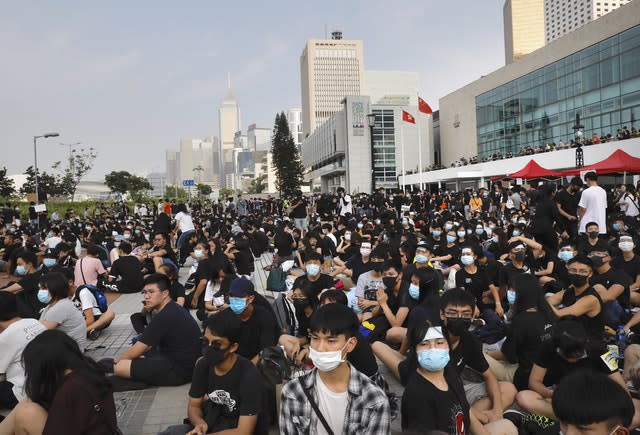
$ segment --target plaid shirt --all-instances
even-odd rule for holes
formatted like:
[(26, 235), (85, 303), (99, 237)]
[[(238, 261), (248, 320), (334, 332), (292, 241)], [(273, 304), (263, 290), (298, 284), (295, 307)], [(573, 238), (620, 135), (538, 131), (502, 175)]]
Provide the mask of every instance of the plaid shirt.
[[(349, 396), (345, 419), (341, 433), (349, 435), (359, 434), (386, 435), (390, 434), (390, 412), (388, 400), (384, 392), (380, 389), (367, 377), (351, 366), (351, 371), (348, 389)], [(317, 368), (309, 373), (288, 382), (282, 389), (279, 423), (280, 434), (291, 435), (296, 434), (315, 435), (319, 421), (308, 400), (302, 388), (309, 390), (313, 398), (318, 404), (315, 382)]]

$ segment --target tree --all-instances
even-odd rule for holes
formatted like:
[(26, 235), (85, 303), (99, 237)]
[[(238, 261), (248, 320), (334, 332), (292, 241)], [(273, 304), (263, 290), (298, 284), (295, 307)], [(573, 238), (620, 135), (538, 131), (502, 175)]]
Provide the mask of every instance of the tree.
[(200, 196), (207, 196), (211, 194), (212, 192), (212, 187), (206, 184), (200, 183), (197, 186), (197, 190)]
[(262, 183), (266, 178), (266, 176), (262, 175), (251, 181), (251, 184), (248, 190), (249, 195), (250, 194), (259, 194), (263, 192), (266, 187), (266, 185)]
[(16, 192), (13, 179), (7, 177), (7, 170), (4, 166), (0, 171), (0, 197), (9, 197), (15, 194)]
[(152, 190), (152, 186), (147, 179), (131, 174), (127, 171), (113, 171), (105, 176), (105, 182), (112, 192), (122, 194), (129, 193), (133, 199), (139, 198), (143, 191)]
[(284, 112), (276, 115), (272, 138), (272, 146), (271, 150), (277, 179), (276, 184), (278, 189), (281, 194), (288, 195), (292, 195), (298, 192), (303, 181), (303, 176), (304, 168), (300, 159), (300, 156), (289, 130), (288, 122)]
[[(79, 150), (73, 149), (68, 160), (68, 166), (62, 171), (62, 175), (60, 179), (61, 188), (64, 194), (71, 196), (71, 201), (73, 201), (77, 187), (81, 180), (92, 168), (97, 155), (93, 147), (86, 150), (82, 148)], [(54, 169), (59, 169), (62, 162), (58, 161), (51, 167)]]
[[(38, 188), (40, 197), (47, 196), (58, 196), (64, 194), (59, 178), (54, 175), (38, 171)], [(35, 178), (36, 173), (33, 166), (29, 166), (24, 173), (27, 177), (26, 181), (20, 189), (21, 194), (35, 193)]]

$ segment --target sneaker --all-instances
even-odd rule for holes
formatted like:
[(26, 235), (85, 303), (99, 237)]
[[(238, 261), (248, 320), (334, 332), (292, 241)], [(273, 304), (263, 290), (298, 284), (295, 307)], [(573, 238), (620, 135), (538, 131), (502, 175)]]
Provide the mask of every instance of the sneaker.
[(553, 420), (545, 416), (530, 413), (525, 415), (523, 419), (521, 428), (525, 428), (531, 433), (536, 433), (548, 428), (556, 423)]
[(507, 409), (503, 414), (503, 418), (504, 418), (510, 421), (518, 428), (520, 427), (527, 416), (526, 415), (526, 414), (520, 411), (513, 409)]
[(101, 330), (93, 329), (87, 332), (87, 338), (92, 341), (94, 341), (98, 339), (99, 338), (101, 334)]

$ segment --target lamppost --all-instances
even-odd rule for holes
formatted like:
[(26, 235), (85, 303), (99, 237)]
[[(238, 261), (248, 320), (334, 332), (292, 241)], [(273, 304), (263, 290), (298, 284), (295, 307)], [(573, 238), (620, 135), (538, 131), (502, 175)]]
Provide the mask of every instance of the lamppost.
[(581, 124), (580, 119), (580, 114), (576, 112), (576, 119), (575, 124), (573, 127), (576, 146), (575, 159), (575, 164), (576, 168), (584, 167), (584, 160), (582, 146), (582, 140), (584, 125)]
[(54, 132), (47, 133), (38, 136), (34, 136), (33, 140), (34, 144), (34, 159), (35, 181), (35, 201), (37, 205), (39, 202), (38, 176), (37, 155), (37, 138), (43, 138), (58, 137), (60, 133)]
[(194, 178), (194, 182), (196, 186), (196, 190), (198, 190), (198, 196), (200, 195), (197, 186), (199, 183), (198, 179), (196, 176), (196, 172), (200, 173), (205, 170), (204, 169), (201, 165), (199, 165), (194, 168), (193, 167)]
[(376, 121), (376, 114), (371, 113), (367, 115), (368, 125), (370, 129), (370, 144), (371, 166), (371, 179), (372, 193), (375, 193), (376, 189), (375, 169), (374, 158), (374, 146), (373, 131)]

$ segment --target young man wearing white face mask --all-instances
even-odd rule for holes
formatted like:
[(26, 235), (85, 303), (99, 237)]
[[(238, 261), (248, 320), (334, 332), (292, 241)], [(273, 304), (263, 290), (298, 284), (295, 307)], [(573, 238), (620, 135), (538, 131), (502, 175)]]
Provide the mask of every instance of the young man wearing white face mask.
[(637, 291), (640, 290), (640, 257), (634, 253), (635, 244), (632, 237), (627, 235), (621, 235), (618, 244), (621, 254), (613, 257), (611, 264), (612, 268), (624, 270), (630, 277), (633, 281), (629, 287), (631, 294), (631, 301), (633, 305), (640, 305), (640, 293)]
[(316, 252), (309, 252), (306, 257), (305, 268), (306, 274), (297, 278), (294, 282), (293, 289), (301, 289), (308, 290), (308, 293), (313, 294), (316, 299), (322, 290), (333, 287), (334, 281), (329, 275), (321, 273), (322, 255)]
[(294, 434), (390, 434), (390, 421), (389, 402), (384, 392), (380, 389), (367, 377), (352, 367), (346, 360), (347, 355), (355, 348), (357, 341), (358, 321), (354, 313), (344, 305), (335, 303), (323, 306), (316, 311), (311, 319), (310, 328), (311, 334), (309, 356), (315, 367), (312, 371), (287, 383), (282, 390), (280, 413), (280, 433), (285, 435)]

